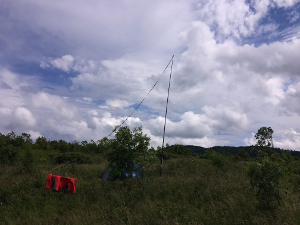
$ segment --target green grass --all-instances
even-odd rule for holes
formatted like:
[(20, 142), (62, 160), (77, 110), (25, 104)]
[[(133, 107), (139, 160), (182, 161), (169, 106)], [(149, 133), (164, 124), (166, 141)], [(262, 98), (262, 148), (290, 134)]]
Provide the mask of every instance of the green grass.
[[(300, 224), (300, 192), (299, 188), (300, 180), (299, 175), (293, 173), (289, 181), (282, 181), (282, 186), (290, 192), (286, 195), (282, 193), (284, 205), (274, 212), (258, 210), (254, 191), (250, 189), (249, 181), (246, 177), (247, 162), (230, 160), (226, 159), (223, 168), (214, 167), (211, 160), (191, 158), (176, 158), (165, 161), (163, 168), (163, 176), (159, 177), (159, 162), (152, 166), (146, 173), (147, 178), (143, 180), (132, 180), (109, 182), (98, 181), (107, 166), (107, 161), (100, 156), (91, 156), (95, 164), (75, 164), (53, 171), (53, 174), (70, 177), (79, 179), (76, 186), (77, 194), (69, 194), (54, 192), (46, 188), (47, 176), (56, 165), (50, 164), (34, 164), (32, 171), (23, 172), (20, 165), (10, 166), (1, 165), (0, 176), (0, 224), (231, 224)], [(300, 168), (300, 161), (294, 161), (293, 168)]]

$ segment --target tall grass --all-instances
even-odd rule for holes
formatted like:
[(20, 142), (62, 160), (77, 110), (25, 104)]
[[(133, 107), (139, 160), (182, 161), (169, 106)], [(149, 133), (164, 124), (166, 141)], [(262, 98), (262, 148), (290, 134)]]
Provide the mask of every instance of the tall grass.
[[(48, 174), (53, 164), (34, 164), (32, 169), (25, 172), (21, 169), (22, 165), (6, 166), (1, 166), (0, 175), (0, 224), (7, 224), (300, 224), (300, 207), (299, 203), (300, 193), (299, 188), (300, 180), (299, 175), (293, 174), (289, 182), (282, 184), (290, 192), (286, 195), (282, 194), (284, 205), (275, 212), (257, 210), (255, 194), (250, 188), (246, 173), (247, 162), (225, 160), (223, 167), (219, 168), (213, 165), (212, 161), (207, 159), (198, 159), (190, 157), (166, 160), (163, 167), (163, 175), (159, 177), (159, 163), (155, 164), (145, 172), (147, 178), (143, 180), (129, 180), (110, 182), (105, 182), (99, 180), (106, 167), (107, 163), (102, 157), (93, 157), (94, 164), (73, 164), (54, 171), (53, 174), (70, 177), (79, 179), (76, 186), (77, 193), (71, 194), (53, 192), (45, 187)], [(299, 161), (294, 161), (294, 168), (300, 168)]]

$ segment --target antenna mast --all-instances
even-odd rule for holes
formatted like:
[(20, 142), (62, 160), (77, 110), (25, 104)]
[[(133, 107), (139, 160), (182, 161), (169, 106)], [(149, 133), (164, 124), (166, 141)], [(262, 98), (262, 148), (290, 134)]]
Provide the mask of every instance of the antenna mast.
[(171, 69), (169, 81), (168, 92), (167, 100), (166, 104), (165, 119), (164, 127), (163, 136), (162, 149), (161, 162), (160, 175), (162, 175), (162, 170), (163, 160), (163, 156), (164, 142), (165, 132), (166, 124), (167, 110), (169, 98), (170, 83), (171, 79), (172, 72), (173, 60), (174, 56), (173, 54), (171, 61), (172, 61), (171, 65)]

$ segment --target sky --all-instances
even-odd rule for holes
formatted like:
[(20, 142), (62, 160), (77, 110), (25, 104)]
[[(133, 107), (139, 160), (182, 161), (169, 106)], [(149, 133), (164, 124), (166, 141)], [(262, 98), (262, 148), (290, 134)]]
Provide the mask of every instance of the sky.
[(162, 73), (174, 54), (165, 138), (165, 143), (172, 144), (195, 145), (206, 147), (219, 146), (248, 146), (256, 143), (254, 136), (260, 127), (271, 127), (274, 131), (274, 147), (295, 150), (300, 150), (300, 0), (162, 0), (158, 1), (144, 0), (114, 0), (110, 1), (76, 0), (45, 1), (41, 0), (0, 0), (0, 133), (6, 134), (12, 131), (19, 135), (24, 132), (31, 134), (33, 141), (41, 135), (51, 140), (81, 141), (100, 140), (109, 135), (116, 126), (121, 124), (147, 94), (160, 76), (161, 78), (155, 87), (142, 104), (124, 124), (132, 129), (139, 126), (143, 126), (143, 132), (151, 138), (151, 147), (162, 146), (164, 119), (170, 72), (170, 66)]

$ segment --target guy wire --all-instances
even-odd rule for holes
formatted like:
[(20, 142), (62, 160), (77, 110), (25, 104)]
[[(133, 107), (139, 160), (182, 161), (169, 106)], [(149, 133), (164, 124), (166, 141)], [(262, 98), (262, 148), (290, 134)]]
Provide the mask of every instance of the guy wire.
[[(157, 81), (155, 83), (148, 93), (138, 105), (128, 117), (118, 126), (106, 137), (109, 137), (111, 135), (126, 122), (133, 114), (139, 107), (150, 93), (154, 88), (159, 81), (166, 70), (171, 62), (172, 62), (172, 66), (173, 65), (173, 60), (174, 54), (171, 59), (167, 65)], [(169, 89), (170, 87), (170, 82), (169, 84)], [(169, 90), (168, 88), (168, 92), (169, 94)], [(172, 69), (172, 68), (171, 66), (171, 71)]]

